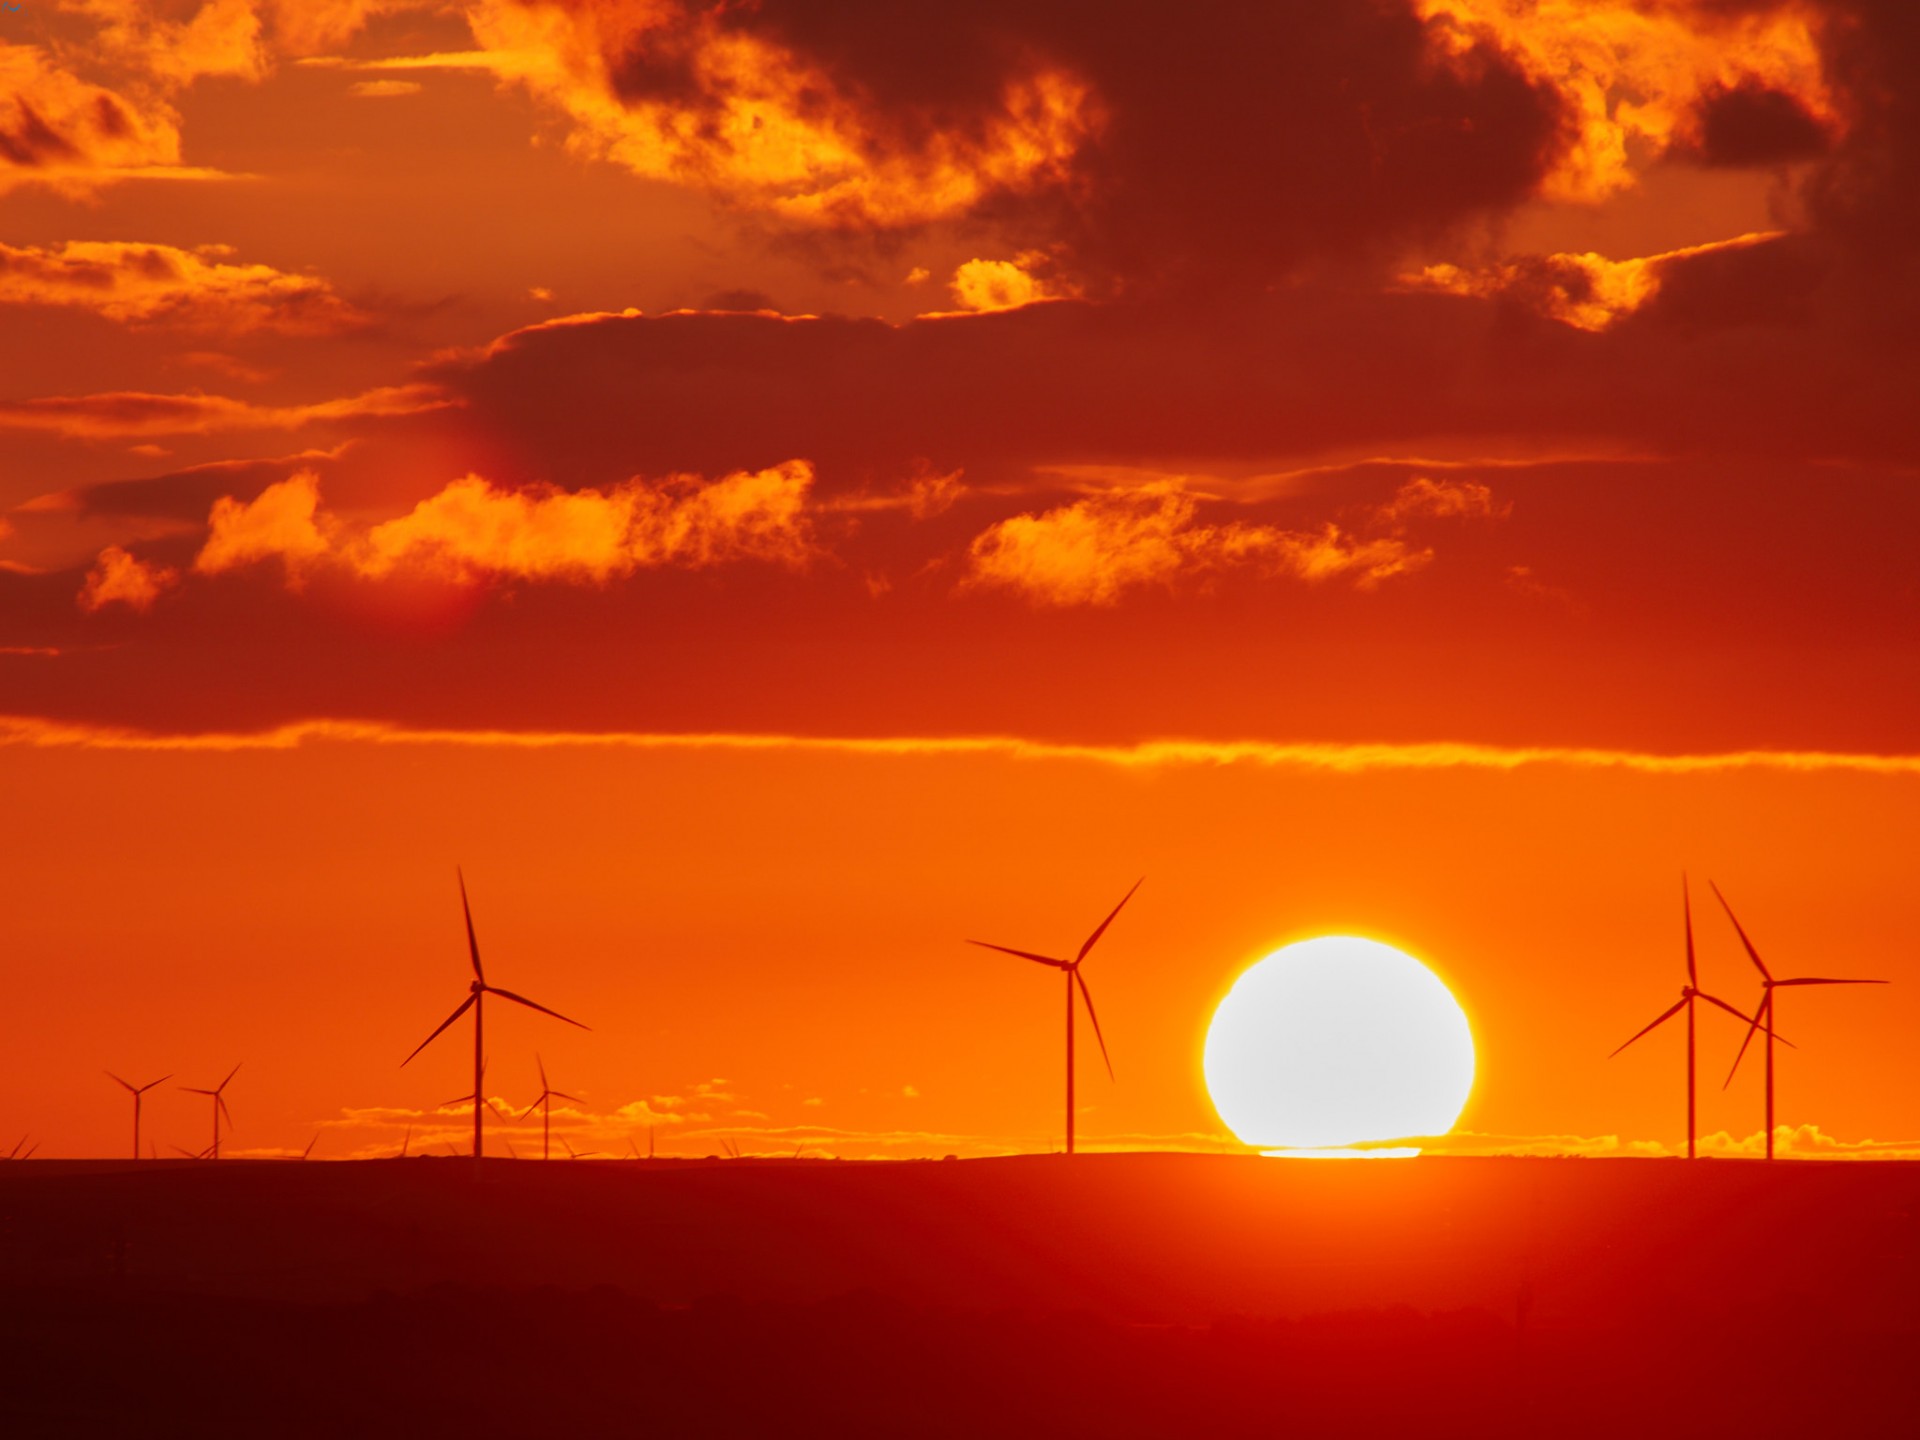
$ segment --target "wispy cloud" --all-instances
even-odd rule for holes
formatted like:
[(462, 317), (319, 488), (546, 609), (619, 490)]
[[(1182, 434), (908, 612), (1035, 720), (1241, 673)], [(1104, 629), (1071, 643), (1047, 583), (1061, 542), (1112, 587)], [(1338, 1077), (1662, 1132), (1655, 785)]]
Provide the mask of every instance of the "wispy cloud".
[(354, 396), (302, 405), (270, 406), (204, 393), (168, 394), (132, 391), (46, 397), (0, 404), (0, 428), (37, 431), (74, 439), (100, 439), (297, 428), (320, 421), (409, 415), (449, 407), (458, 403), (435, 386), (415, 383), (371, 390)]
[(1139, 769), (1241, 765), (1338, 773), (1459, 769), (1504, 772), (1533, 768), (1608, 770), (1675, 776), (1745, 771), (1920, 776), (1920, 755), (1783, 749), (1670, 754), (1616, 749), (1547, 746), (1509, 747), (1462, 742), (1344, 743), (1177, 739), (1149, 740), (1127, 745), (1078, 744), (1002, 736), (814, 736), (762, 733), (667, 733), (611, 731), (531, 731), (419, 728), (353, 719), (313, 719), (251, 732), (210, 731), (171, 733), (42, 717), (0, 715), (0, 746), (161, 751), (266, 751), (335, 744), (527, 749), (588, 748), (666, 751), (762, 752), (779, 751), (886, 758), (979, 757), (1038, 763), (1080, 763)]
[(265, 264), (235, 262), (230, 246), (201, 246), (191, 250), (151, 243), (71, 241), (56, 247), (19, 247), (0, 244), (0, 304), (81, 309), (118, 322), (237, 332), (270, 331), (292, 334), (333, 334), (363, 326), (368, 319), (336, 294), (325, 279), (278, 270)]

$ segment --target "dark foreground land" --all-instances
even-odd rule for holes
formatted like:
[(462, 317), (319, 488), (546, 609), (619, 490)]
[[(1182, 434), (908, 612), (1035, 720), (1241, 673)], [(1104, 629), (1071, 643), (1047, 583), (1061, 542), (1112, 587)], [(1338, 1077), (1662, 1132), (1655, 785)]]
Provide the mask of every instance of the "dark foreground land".
[(34, 1163), (0, 1166), (0, 1435), (944, 1435), (1868, 1436), (1920, 1434), (1920, 1165), (1483, 1160), (1335, 1163), (1144, 1155), (898, 1164), (735, 1162), (472, 1163), (438, 1159), (347, 1164)]

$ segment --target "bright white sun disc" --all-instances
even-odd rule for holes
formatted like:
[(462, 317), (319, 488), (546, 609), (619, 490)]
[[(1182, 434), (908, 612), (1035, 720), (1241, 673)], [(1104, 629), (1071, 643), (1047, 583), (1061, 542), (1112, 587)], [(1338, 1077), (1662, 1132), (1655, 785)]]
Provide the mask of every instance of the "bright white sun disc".
[(1472, 1088), (1475, 1066), (1473, 1039), (1465, 1013), (1441, 980), (1420, 961), (1386, 944), (1358, 937), (1326, 936), (1285, 946), (1244, 971), (1215, 1011), (1205, 1042), (1203, 1066), (1207, 1087), (1221, 1119), (1242, 1142), (1264, 1148), (1309, 1149), (1447, 1133), (1456, 1122)]

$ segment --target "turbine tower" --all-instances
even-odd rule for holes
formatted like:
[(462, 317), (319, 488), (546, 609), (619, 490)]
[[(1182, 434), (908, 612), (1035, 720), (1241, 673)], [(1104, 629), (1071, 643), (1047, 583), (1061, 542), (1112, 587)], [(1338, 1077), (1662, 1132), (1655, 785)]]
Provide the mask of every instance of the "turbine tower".
[(213, 1119), (212, 1144), (204, 1154), (217, 1161), (220, 1157), (220, 1125), (223, 1114), (230, 1126), (234, 1121), (224, 1099), (224, 1090), (234, 1077), (241, 1066), (237, 1064), (225, 1079), (215, 1088), (178, 1087), (187, 1092), (210, 1097), (212, 1103)]
[(1090, 951), (1144, 880), (1143, 875), (1085, 941), (1072, 962), (987, 942), (968, 940), (972, 944), (1061, 970), (1064, 976), (1066, 1008), (1065, 1024), (1066, 1086), (1066, 1154), (1074, 1154), (1075, 1116), (1074, 1096), (1075, 1092), (1075, 991), (1076, 985), (1085, 1004), (1111, 1081), (1113, 1070), (1088, 987), (1080, 974), (1080, 967)]
[(1746, 1015), (1718, 997), (1699, 989), (1693, 931), (1691, 926), (1690, 901), (1686, 879), (1683, 873), (1683, 916), (1685, 931), (1687, 978), (1678, 1001), (1609, 1055), (1610, 1060), (1684, 1009), (1687, 1023), (1686, 1109), (1687, 1159), (1696, 1159), (1696, 1062), (1695, 1001), (1703, 1000), (1750, 1024), (1756, 1019)]
[(553, 1091), (545, 1074), (543, 1062), (540, 1056), (536, 1053), (536, 1061), (543, 1088), (540, 1095), (519, 1118), (524, 1121), (536, 1108), (541, 1108), (543, 1115), (543, 1160), (550, 1160), (550, 1102), (552, 1098), (559, 1098), (579, 1104), (585, 1104), (579, 1097), (563, 1092)]
[(1886, 980), (1815, 977), (1776, 978), (1772, 976), (1724, 896), (1710, 880), (1711, 886), (1733, 925), (1749, 957), (1761, 976), (1762, 997), (1725, 1083), (1729, 1086), (1756, 1030), (1764, 1029), (1767, 1035), (1765, 1055), (1765, 1143), (1767, 1160), (1775, 1159), (1775, 1070), (1774, 1061), (1775, 991), (1782, 987), (1828, 985), (1887, 984)]
[[(462, 873), (457, 869), (473, 976), (468, 997), (402, 1063), (402, 1069), (429, 1044), (471, 1008), (474, 1014), (474, 1096), (482, 1094), (484, 1068), (483, 1033), (483, 999), (489, 993), (584, 1029), (592, 1028), (517, 994), (488, 984), (484, 975)], [(475, 1101), (472, 1154), (477, 1163), (483, 1156), (482, 1125), (482, 1105)]]
[[(438, 1108), (445, 1109), (469, 1102), (475, 1103), (476, 1109), (483, 1104), (504, 1122), (510, 1119), (477, 1088), (474, 1093), (453, 1098), (442, 1103)], [(481, 1083), (484, 1084), (485, 1062), (481, 1068)]]
[(137, 1162), (140, 1158), (139, 1150), (141, 1125), (142, 1101), (144, 1093), (171, 1078), (169, 1074), (157, 1080), (141, 1086), (136, 1086), (110, 1071), (105, 1071), (109, 1076), (131, 1093), (133, 1101), (133, 1159)]

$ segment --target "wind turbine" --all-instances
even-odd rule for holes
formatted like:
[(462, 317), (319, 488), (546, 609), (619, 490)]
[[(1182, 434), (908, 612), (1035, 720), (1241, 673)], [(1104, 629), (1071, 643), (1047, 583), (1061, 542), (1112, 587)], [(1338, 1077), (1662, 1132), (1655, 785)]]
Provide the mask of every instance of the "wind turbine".
[[(474, 1093), (477, 1097), (482, 1091), (484, 1070), (483, 1033), (483, 1000), (486, 995), (492, 994), (584, 1029), (592, 1028), (517, 994), (488, 984), (482, 966), (462, 873), (457, 869), (471, 961), (474, 976), (468, 997), (402, 1063), (402, 1069), (429, 1044), (471, 1008), (474, 1013)], [(481, 1103), (475, 1102), (472, 1155), (477, 1162), (483, 1155)]]
[(969, 943), (1061, 970), (1065, 975), (1066, 1021), (1066, 1152), (1070, 1157), (1074, 1152), (1074, 1044), (1075, 990), (1076, 984), (1087, 1008), (1111, 1081), (1113, 1070), (1088, 987), (1079, 972), (1084, 959), (1143, 881), (1143, 875), (1085, 941), (1071, 962), (973, 939)]
[(133, 1159), (137, 1162), (140, 1158), (139, 1152), (142, 1100), (144, 1093), (171, 1078), (170, 1074), (143, 1086), (136, 1086), (110, 1071), (105, 1071), (108, 1075), (132, 1094), (133, 1100)]
[(570, 1160), (579, 1160), (599, 1157), (603, 1152), (575, 1152), (563, 1136), (562, 1143)]
[(550, 1102), (552, 1098), (559, 1098), (579, 1104), (585, 1104), (580, 1098), (564, 1092), (553, 1091), (545, 1074), (543, 1062), (537, 1053), (536, 1061), (543, 1087), (541, 1094), (519, 1118), (524, 1121), (537, 1107), (543, 1110), (543, 1160), (550, 1159)]
[(1687, 1013), (1687, 1158), (1696, 1159), (1696, 1057), (1695, 1002), (1702, 999), (1750, 1024), (1756, 1019), (1746, 1015), (1718, 997), (1699, 989), (1693, 931), (1691, 926), (1690, 901), (1686, 879), (1683, 873), (1683, 917), (1685, 926), (1687, 981), (1680, 991), (1681, 999), (1612, 1052), (1608, 1058), (1612, 1058), (1683, 1010)]
[(1766, 1029), (1765, 1092), (1766, 1159), (1773, 1160), (1775, 1156), (1774, 1016), (1775, 990), (1781, 987), (1853, 984), (1888, 984), (1886, 980), (1815, 977), (1776, 978), (1772, 976), (1723, 895), (1710, 880), (1710, 885), (1728, 915), (1749, 957), (1761, 975), (1762, 998), (1725, 1083), (1729, 1086), (1756, 1029)]
[(213, 1117), (213, 1136), (211, 1145), (206, 1153), (214, 1160), (219, 1160), (220, 1140), (220, 1123), (223, 1113), (230, 1126), (233, 1120), (224, 1100), (223, 1092), (242, 1066), (238, 1064), (216, 1088), (177, 1087), (185, 1091), (210, 1097), (212, 1101)]

